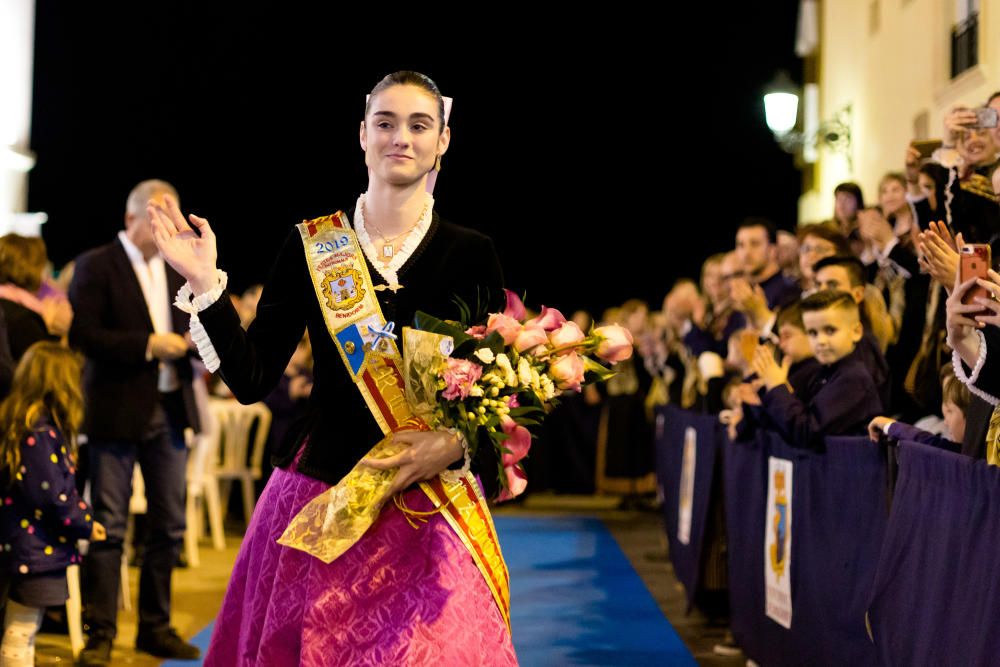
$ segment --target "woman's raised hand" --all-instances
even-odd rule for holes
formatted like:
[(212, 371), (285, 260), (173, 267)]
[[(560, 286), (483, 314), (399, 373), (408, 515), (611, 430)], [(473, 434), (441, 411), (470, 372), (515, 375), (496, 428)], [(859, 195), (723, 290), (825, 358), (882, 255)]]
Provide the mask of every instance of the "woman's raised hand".
[(206, 219), (192, 214), (188, 216), (189, 221), (199, 232), (195, 232), (185, 219), (175, 198), (166, 194), (163, 206), (150, 204), (147, 209), (151, 220), (153, 237), (162, 256), (176, 271), (190, 283), (193, 293), (198, 295), (208, 291), (217, 285), (217, 273), (216, 269), (217, 255), (216, 238)]

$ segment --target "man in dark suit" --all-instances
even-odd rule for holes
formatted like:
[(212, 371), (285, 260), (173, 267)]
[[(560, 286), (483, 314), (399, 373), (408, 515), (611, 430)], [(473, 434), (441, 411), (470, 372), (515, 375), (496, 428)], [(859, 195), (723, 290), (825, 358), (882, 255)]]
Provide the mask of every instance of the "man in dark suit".
[(177, 196), (175, 189), (164, 181), (150, 180), (137, 184), (127, 199), (124, 230), (110, 243), (79, 256), (68, 295), (75, 314), (69, 336), (71, 344), (85, 353), (84, 388), (92, 490), (95, 518), (107, 527), (108, 541), (92, 544), (87, 561), (85, 598), (90, 637), (80, 661), (84, 665), (110, 665), (111, 645), (116, 634), (121, 560), (135, 462), (139, 463), (145, 482), (149, 529), (140, 579), (137, 648), (160, 657), (198, 659), (200, 651), (180, 638), (170, 626), (171, 575), (181, 549), (185, 530), (186, 448), (183, 429), (200, 427), (192, 389), (192, 367), (188, 357), (190, 346), (182, 334), (188, 327), (187, 316), (170, 305), (183, 281), (158, 255), (146, 209), (149, 202), (160, 203), (165, 194)]

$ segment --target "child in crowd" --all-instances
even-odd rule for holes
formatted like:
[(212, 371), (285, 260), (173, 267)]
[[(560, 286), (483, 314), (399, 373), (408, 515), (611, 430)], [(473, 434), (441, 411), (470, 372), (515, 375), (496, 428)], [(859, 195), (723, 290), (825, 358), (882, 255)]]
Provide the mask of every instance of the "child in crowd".
[(823, 449), (823, 436), (864, 434), (872, 417), (881, 412), (881, 402), (872, 376), (863, 365), (851, 357), (863, 334), (858, 306), (849, 293), (837, 291), (821, 291), (806, 298), (800, 304), (804, 326), (814, 355), (822, 367), (803, 389), (794, 392), (788, 381), (792, 358), (785, 358), (779, 366), (769, 346), (759, 346), (751, 366), (763, 383), (765, 391), (761, 399), (763, 409), (769, 419), (792, 446), (817, 450)]
[(107, 536), (103, 527), (92, 519), (92, 509), (78, 497), (75, 482), (75, 444), (83, 413), (80, 358), (71, 350), (52, 342), (37, 342), (28, 348), (15, 371), (11, 392), (0, 406), (0, 572), (0, 580), (9, 584), (0, 657), (0, 664), (11, 667), (34, 666), (34, 642), (44, 608), (64, 604), (68, 596), (66, 567), (81, 561), (76, 546), (77, 539), (103, 540)]
[(794, 392), (800, 394), (804, 392), (813, 378), (820, 371), (821, 366), (813, 354), (809, 338), (806, 332), (802, 317), (801, 302), (797, 301), (784, 308), (778, 313), (775, 325), (778, 333), (778, 346), (784, 358), (790, 359), (788, 380)]
[[(890, 370), (883, 351), (884, 347), (877, 332), (888, 321), (891, 330), (891, 320), (876, 289), (871, 297), (866, 288), (864, 265), (857, 258), (849, 256), (836, 256), (822, 259), (814, 265), (815, 282), (820, 290), (838, 290), (848, 292), (860, 308), (863, 336), (852, 355), (870, 372), (878, 390), (883, 406), (889, 407), (890, 391)], [(878, 304), (874, 309), (868, 307), (873, 304)], [(881, 322), (878, 326), (874, 322)]]
[[(813, 355), (812, 349), (802, 321), (802, 312), (800, 302), (795, 302), (779, 310), (775, 323), (782, 362), (788, 359), (788, 381), (792, 388), (793, 393), (800, 394), (806, 390), (814, 377), (822, 368)], [(757, 427), (774, 428), (763, 408), (759, 393), (764, 385), (762, 380), (752, 373), (743, 382), (732, 388), (731, 394), (739, 405), (738, 409), (734, 408), (728, 421), (731, 439), (748, 439)], [(756, 352), (756, 343), (747, 365), (752, 365), (753, 356)]]
[(971, 400), (969, 389), (955, 377), (953, 368), (950, 364), (941, 368), (942, 400), (941, 407), (945, 425), (945, 432), (939, 435), (931, 433), (884, 416), (875, 417), (868, 426), (870, 438), (876, 443), (883, 435), (898, 440), (908, 440), (941, 448), (960, 453), (966, 427), (966, 416)]

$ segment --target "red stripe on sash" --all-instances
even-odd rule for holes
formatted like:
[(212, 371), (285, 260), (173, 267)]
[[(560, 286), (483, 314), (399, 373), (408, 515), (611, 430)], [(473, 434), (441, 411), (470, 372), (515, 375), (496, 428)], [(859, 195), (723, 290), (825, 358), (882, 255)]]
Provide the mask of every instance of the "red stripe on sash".
[[(471, 530), (459, 511), (450, 503), (439, 477), (429, 481), (428, 485), (432, 488), (442, 504), (442, 511), (447, 511), (454, 519), (466, 535), (478, 554), (481, 562), (489, 573), (490, 579), (496, 591), (503, 590), (500, 584), (496, 579), (493, 570), (485, 566), (489, 562), (478, 543), (473, 539)], [(474, 499), (474, 500), (478, 506), (478, 500)], [(463, 489), (468, 493), (468, 488)]]
[(405, 389), (405, 382), (403, 378), (400, 370), (393, 360), (389, 358), (383, 358), (383, 362), (387, 367), (391, 367), (397, 380), (397, 384), (400, 389)]
[(363, 371), (361, 376), (372, 397), (375, 402), (377, 407), (385, 420), (391, 431), (395, 431), (400, 427), (388, 406), (382, 397), (374, 380), (369, 369)]
[[(500, 553), (500, 546), (495, 532), (491, 530), (491, 522), (488, 518), (483, 510), (482, 504), (479, 502), (474, 489), (470, 488), (472, 482), (464, 478), (461, 480), (467, 494), (473, 499), (477, 511), (484, 526), (489, 533), (489, 538), (493, 543), (498, 553)], [(507, 569), (504, 561), (501, 558), (500, 562), (504, 565), (504, 574), (507, 575)]]

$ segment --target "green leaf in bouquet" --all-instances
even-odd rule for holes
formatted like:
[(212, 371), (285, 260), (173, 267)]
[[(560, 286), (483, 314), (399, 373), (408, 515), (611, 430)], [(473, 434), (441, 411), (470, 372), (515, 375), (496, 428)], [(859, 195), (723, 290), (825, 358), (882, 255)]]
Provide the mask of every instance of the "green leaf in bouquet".
[(456, 325), (444, 321), (422, 311), (418, 311), (414, 318), (414, 328), (424, 331), (450, 336), (454, 339), (455, 347), (457, 348), (468, 341), (476, 341), (473, 337), (465, 333), (463, 329)]
[(504, 352), (505, 345), (501, 334), (497, 331), (493, 331), (483, 339), (480, 341), (479, 348), (488, 347), (493, 352), (495, 356)]
[(453, 295), (452, 300), (456, 305), (459, 311), (461, 320), (465, 325), (465, 328), (476, 324), (480, 324), (486, 321), (489, 315), (490, 294), (489, 289), (485, 291), (485, 299), (482, 290), (477, 285), (476, 302), (474, 311), (459, 295)]
[(585, 375), (589, 375), (599, 381), (606, 381), (616, 374), (616, 371), (610, 369), (588, 357), (582, 357), (584, 364), (584, 369)]
[(472, 324), (471, 315), (469, 307), (461, 297), (455, 295), (452, 300), (456, 305), (459, 311), (460, 317), (460, 321), (466, 325), (466, 328)]
[(540, 426), (541, 422), (537, 420), (523, 417), (516, 420), (519, 425), (524, 426)]
[(529, 405), (511, 409), (509, 414), (511, 418), (515, 418), (532, 413), (544, 413), (544, 409), (538, 406)]
[(469, 444), (469, 453), (471, 458), (474, 458), (478, 450), (479, 440), (478, 428), (470, 427), (462, 430), (467, 439)]
[[(451, 357), (458, 359), (472, 359), (475, 352), (480, 349), (490, 349), (496, 356), (504, 351), (504, 344), (502, 336), (497, 332), (493, 332), (481, 340), (472, 337), (460, 344), (457, 343)], [(482, 364), (481, 359), (476, 362)]]
[(456, 345), (451, 357), (457, 359), (470, 359), (475, 351), (479, 346), (480, 341), (472, 337), (466, 337), (468, 338), (460, 343), (456, 339)]
[(472, 322), (485, 322), (489, 316), (489, 310), (491, 298), (491, 294), (489, 289), (485, 289), (485, 298), (478, 285), (477, 288), (477, 302), (475, 311), (472, 314)]
[(490, 438), (497, 444), (501, 443), (506, 440), (510, 438), (510, 435), (501, 431), (491, 431), (490, 434)]

